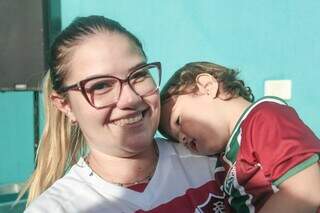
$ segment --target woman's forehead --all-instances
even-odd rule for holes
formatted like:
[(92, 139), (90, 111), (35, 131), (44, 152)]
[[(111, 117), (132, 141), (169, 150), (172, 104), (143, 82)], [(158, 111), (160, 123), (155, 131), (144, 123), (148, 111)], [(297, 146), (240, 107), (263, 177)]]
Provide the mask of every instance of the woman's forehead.
[(69, 79), (78, 78), (75, 80), (79, 80), (93, 76), (100, 75), (113, 75), (122, 78), (126, 76), (131, 68), (145, 61), (144, 57), (141, 54), (132, 42), (125, 36), (118, 33), (101, 33), (87, 38), (76, 47), (75, 47), (71, 58), (70, 67), (70, 71), (71, 71)]

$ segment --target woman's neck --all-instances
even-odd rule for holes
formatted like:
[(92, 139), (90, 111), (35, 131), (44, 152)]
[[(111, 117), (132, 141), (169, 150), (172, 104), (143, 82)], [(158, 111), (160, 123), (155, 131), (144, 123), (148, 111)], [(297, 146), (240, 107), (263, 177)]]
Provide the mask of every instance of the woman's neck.
[(157, 164), (158, 158), (158, 151), (157, 144), (153, 143), (142, 153), (129, 157), (124, 158), (107, 155), (96, 150), (92, 150), (89, 154), (86, 160), (89, 165), (94, 172), (102, 178), (108, 182), (118, 184), (116, 185), (129, 186), (135, 183), (140, 183), (149, 181), (155, 170)]

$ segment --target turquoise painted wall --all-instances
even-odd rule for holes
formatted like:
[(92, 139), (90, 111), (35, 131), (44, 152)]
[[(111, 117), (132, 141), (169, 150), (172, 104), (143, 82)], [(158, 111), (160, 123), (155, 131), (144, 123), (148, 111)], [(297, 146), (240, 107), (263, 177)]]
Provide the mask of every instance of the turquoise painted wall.
[(287, 102), (296, 109), (304, 122), (314, 130), (318, 137), (320, 136), (320, 97), (317, 86), (317, 82), (320, 77), (320, 72), (317, 70), (320, 66), (320, 28), (318, 27), (320, 18), (320, 1), (316, 0), (301, 1), (297, 0), (284, 0), (280, 1), (272, 0), (247, 0), (239, 1), (201, 0), (197, 1), (185, 0), (141, 0), (137, 1), (119, 0), (61, 0), (62, 25), (66, 26), (77, 16), (84, 16), (94, 14), (104, 15), (118, 21), (139, 37), (144, 45), (150, 61), (162, 61), (164, 73), (164, 82), (178, 68), (188, 62), (198, 60), (208, 60), (240, 70), (241, 76), (253, 90), (257, 98), (264, 96), (264, 80), (292, 79), (292, 99)]
[(31, 173), (34, 167), (33, 159), (34, 155), (33, 145), (34, 141), (33, 122), (33, 92), (0, 92), (0, 165), (0, 185), (5, 184), (23, 182)]
[[(140, 38), (149, 57), (149, 61), (162, 61), (165, 81), (178, 68), (188, 62), (198, 60), (208, 60), (241, 70), (241, 76), (253, 90), (257, 98), (263, 96), (264, 81), (271, 79), (291, 79), (293, 84), (292, 98), (289, 102), (298, 112), (306, 124), (310, 126), (319, 137), (320, 133), (320, 96), (318, 92), (317, 84), (320, 74), (317, 69), (320, 65), (320, 28), (318, 27), (320, 18), (320, 0), (284, 0), (280, 1), (272, 0), (246, 0), (238, 1), (200, 0), (196, 1), (186, 0), (141, 0), (137, 1), (121, 0), (61, 0), (62, 24), (64, 28), (69, 23), (77, 16), (82, 16), (94, 14), (100, 14), (117, 20)], [(19, 182), (23, 180), (30, 174), (33, 167), (33, 129), (32, 92), (11, 92), (9, 93), (0, 93), (0, 143), (1, 147), (0, 162), (0, 183)]]

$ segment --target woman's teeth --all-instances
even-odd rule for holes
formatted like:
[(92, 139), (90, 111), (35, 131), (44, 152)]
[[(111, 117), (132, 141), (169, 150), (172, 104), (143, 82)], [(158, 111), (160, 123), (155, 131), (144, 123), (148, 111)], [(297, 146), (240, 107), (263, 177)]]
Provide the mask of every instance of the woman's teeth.
[(117, 120), (112, 123), (116, 125), (118, 126), (122, 126), (132, 124), (141, 120), (142, 120), (143, 116), (142, 117), (142, 113), (139, 113), (137, 114), (133, 117), (122, 119)]

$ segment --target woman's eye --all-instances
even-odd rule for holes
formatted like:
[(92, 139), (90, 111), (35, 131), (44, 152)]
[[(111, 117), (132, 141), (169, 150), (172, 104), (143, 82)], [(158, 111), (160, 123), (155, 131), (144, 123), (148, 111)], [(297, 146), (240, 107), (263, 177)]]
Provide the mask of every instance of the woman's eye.
[(100, 82), (102, 83), (98, 83), (92, 86), (91, 89), (92, 90), (99, 90), (104, 89), (110, 87), (106, 82)]
[(131, 77), (131, 81), (138, 82), (144, 81), (146, 78), (150, 77), (150, 74), (148, 70), (146, 69), (141, 71), (140, 71), (136, 73), (132, 76)]
[(102, 82), (98, 82), (92, 85), (88, 90), (88, 92), (93, 93), (105, 93), (111, 90), (112, 90), (113, 86), (113, 84), (108, 83), (110, 82), (104, 81)]

